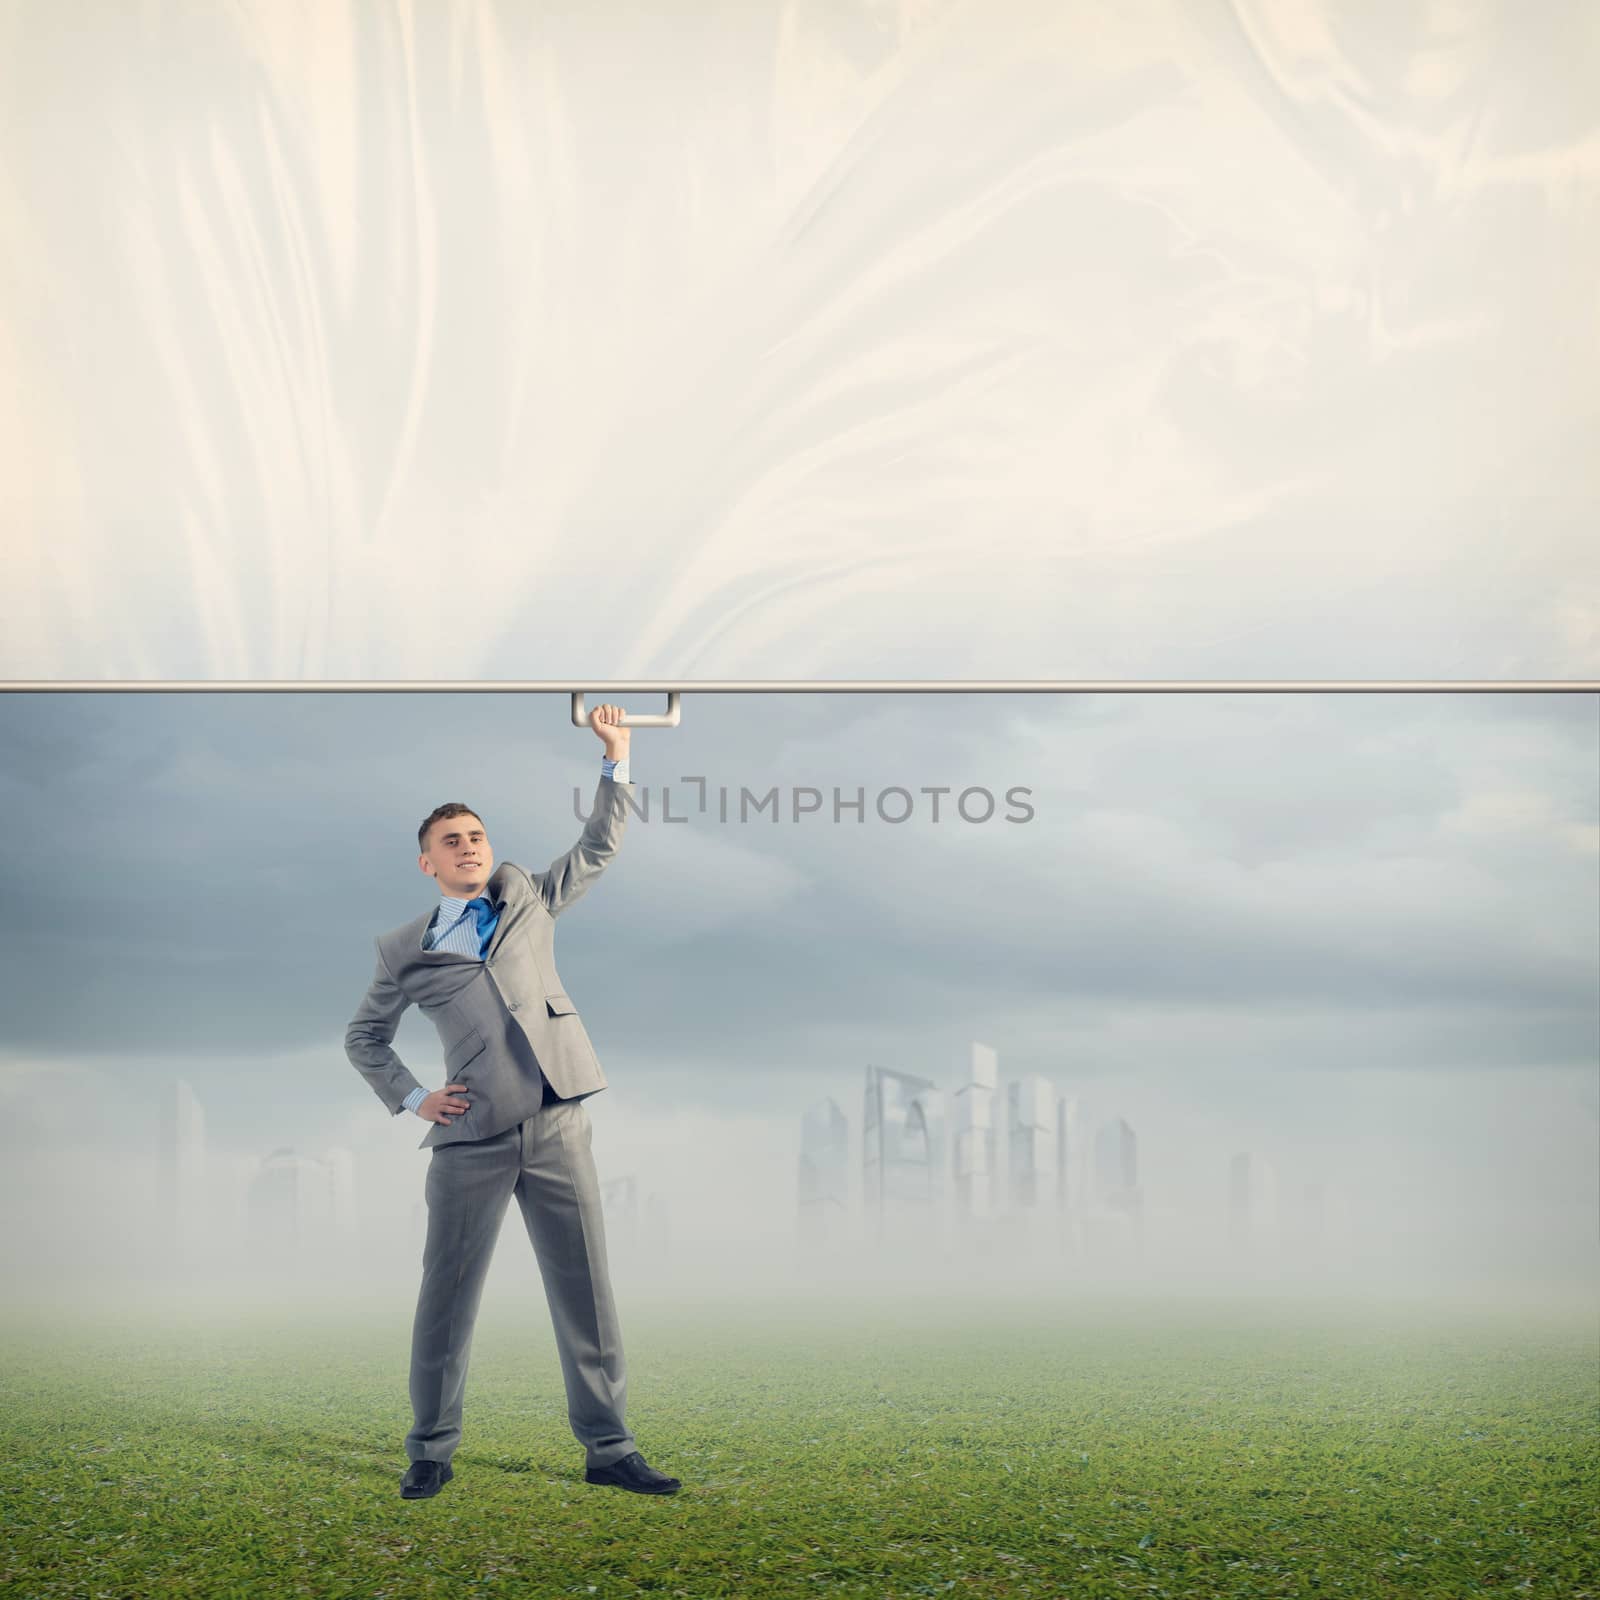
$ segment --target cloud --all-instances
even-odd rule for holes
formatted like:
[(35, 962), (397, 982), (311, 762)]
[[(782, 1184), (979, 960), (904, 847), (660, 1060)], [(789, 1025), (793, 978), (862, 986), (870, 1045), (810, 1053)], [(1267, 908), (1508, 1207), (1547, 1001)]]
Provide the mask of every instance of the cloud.
[[(633, 817), (619, 863), (560, 926), (561, 964), (599, 1046), (693, 1057), (742, 1073), (768, 1071), (836, 1028), (959, 1039), (988, 1006), (1048, 1030), (1068, 1015), (1108, 1018), (1118, 1009), (1211, 1011), (1250, 1050), (1264, 1019), (1288, 1007), (1343, 1016), (1347, 1036), (1396, 1009), (1453, 1050), (1459, 1014), (1500, 1013), (1477, 1030), (1498, 1058), (1519, 1025), (1542, 1054), (1578, 1059), (1593, 1048), (1593, 853), (1597, 732), (1591, 708), (1532, 695), (1524, 721), (1493, 696), (980, 697), (934, 696), (692, 696), (683, 730), (635, 739), (635, 781), (650, 788), (651, 821)], [(510, 739), (500, 707), (451, 697), (311, 697), (299, 707), (252, 695), (232, 707), (184, 697), (116, 697), (79, 738), (72, 700), (63, 699), (31, 781), (92, 769), (109, 750), (142, 748), (154, 771), (116, 786), (61, 781), (46, 843), (69, 847), (16, 858), (4, 970), (11, 1049), (44, 1055), (230, 1060), (341, 1052), (343, 1029), (370, 976), (372, 934), (417, 914), (435, 890), (415, 869), (414, 824), (448, 790), (483, 808), (499, 857), (538, 867), (577, 837), (571, 790), (588, 806), (599, 752), (555, 729)], [(950, 801), (973, 786), (999, 797), (1018, 783), (1031, 789), (1032, 820), (965, 823)], [(785, 819), (718, 822), (717, 792), (778, 786)], [(896, 784), (918, 797), (910, 822), (879, 821), (870, 798)], [(787, 801), (801, 785), (824, 792), (825, 814), (790, 821)], [(831, 821), (831, 795), (867, 792), (867, 819)], [(433, 1048), (431, 1028), (411, 1013), (397, 1047)], [(699, 813), (686, 774), (705, 780), (711, 804)], [(948, 789), (937, 823), (924, 788)], [(667, 787), (683, 825), (660, 820)]]

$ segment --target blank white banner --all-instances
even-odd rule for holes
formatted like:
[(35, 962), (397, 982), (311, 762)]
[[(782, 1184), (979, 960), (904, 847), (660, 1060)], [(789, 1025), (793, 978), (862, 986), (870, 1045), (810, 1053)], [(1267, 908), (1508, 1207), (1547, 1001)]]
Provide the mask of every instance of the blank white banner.
[(1270, 3), (725, 5), (6, 4), (0, 14), (0, 503), (5, 549), (0, 675), (9, 678), (1567, 678), (1600, 671), (1600, 577), (1593, 534), (1600, 424), (1600, 31), (1583, 5)]

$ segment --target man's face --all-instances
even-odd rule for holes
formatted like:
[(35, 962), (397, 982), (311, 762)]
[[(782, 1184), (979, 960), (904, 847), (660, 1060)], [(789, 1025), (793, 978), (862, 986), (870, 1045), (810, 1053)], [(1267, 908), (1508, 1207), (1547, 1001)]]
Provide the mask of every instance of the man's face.
[(475, 816), (465, 814), (434, 823), (429, 838), (429, 848), (419, 858), (419, 865), (424, 874), (438, 878), (441, 894), (469, 899), (482, 895), (493, 868), (492, 851), (482, 824)]

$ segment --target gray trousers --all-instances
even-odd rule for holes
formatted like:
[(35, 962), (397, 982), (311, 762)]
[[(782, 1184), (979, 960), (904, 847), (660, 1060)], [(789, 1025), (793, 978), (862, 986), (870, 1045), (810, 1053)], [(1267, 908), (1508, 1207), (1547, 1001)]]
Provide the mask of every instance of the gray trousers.
[(626, 1380), (619, 1322), (609, 1282), (599, 1186), (592, 1154), (592, 1125), (581, 1100), (560, 1100), (545, 1083), (545, 1100), (536, 1114), (492, 1137), (433, 1146), (425, 1187), (428, 1218), (421, 1287), (414, 1324), (410, 1379), (414, 1424), (405, 1441), (407, 1458), (449, 1461), (461, 1439), (464, 1390), (474, 1324), (494, 1249), (512, 1193), (517, 1197), (544, 1284), (565, 1383), (571, 1429), (586, 1451), (586, 1467), (609, 1465), (637, 1448), (624, 1420)]

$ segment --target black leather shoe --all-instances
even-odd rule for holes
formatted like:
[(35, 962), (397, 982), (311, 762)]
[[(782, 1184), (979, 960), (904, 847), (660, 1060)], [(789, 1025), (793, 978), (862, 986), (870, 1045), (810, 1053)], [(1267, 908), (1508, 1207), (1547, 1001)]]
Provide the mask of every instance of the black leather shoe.
[(418, 1459), (411, 1463), (401, 1480), (401, 1496), (405, 1498), (420, 1498), (435, 1495), (453, 1476), (453, 1470), (449, 1464), (429, 1459)]
[(681, 1486), (680, 1481), (649, 1466), (639, 1452), (634, 1451), (608, 1466), (586, 1468), (585, 1481), (590, 1484), (617, 1486), (635, 1492), (651, 1494), (667, 1494), (676, 1492)]

